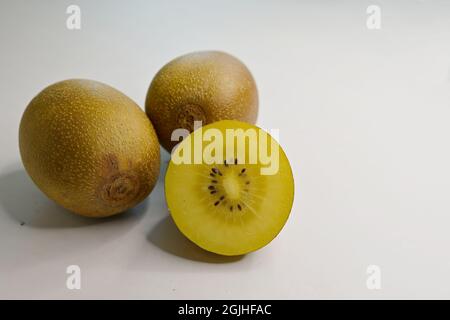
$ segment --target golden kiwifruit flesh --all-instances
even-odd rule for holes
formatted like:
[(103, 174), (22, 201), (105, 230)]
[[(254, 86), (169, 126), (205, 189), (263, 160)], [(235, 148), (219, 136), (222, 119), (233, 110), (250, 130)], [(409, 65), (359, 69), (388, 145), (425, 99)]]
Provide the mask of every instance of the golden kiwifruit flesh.
[(236, 58), (224, 52), (212, 51), (203, 51), (184, 55), (173, 60), (164, 66), (155, 76), (148, 90), (146, 101), (146, 112), (154, 126), (161, 144), (169, 152), (179, 141), (171, 141), (172, 131), (178, 128), (183, 128), (193, 132), (194, 120), (202, 121), (203, 125), (225, 119), (238, 120), (254, 124), (257, 118), (258, 110), (258, 96), (256, 84), (248, 68)]
[(46, 88), (33, 98), (24, 112), (19, 128), (19, 143), (22, 160), (26, 170), (37, 186), (50, 198), (65, 208), (81, 215), (93, 217), (106, 217), (122, 212), (138, 204), (151, 192), (159, 175), (160, 151), (156, 134), (151, 123), (139, 106), (124, 94), (105, 84), (90, 80), (74, 79), (58, 82)]
[[(203, 249), (219, 254), (232, 256), (245, 254), (260, 249), (272, 241), (282, 229), (290, 214), (294, 198), (294, 181), (290, 164), (282, 148), (272, 137), (256, 126), (237, 121), (223, 120), (205, 126), (195, 131), (182, 141), (175, 150), (168, 167), (165, 179), (165, 191), (167, 204), (174, 222), (184, 235)], [(247, 141), (244, 145), (238, 141)]]

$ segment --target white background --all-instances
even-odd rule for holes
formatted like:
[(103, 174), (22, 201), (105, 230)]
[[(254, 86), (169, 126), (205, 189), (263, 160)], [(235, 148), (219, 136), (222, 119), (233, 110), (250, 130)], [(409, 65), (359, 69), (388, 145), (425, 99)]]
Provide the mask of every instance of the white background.
[[(11, 1), (0, 0), (0, 298), (284, 298), (450, 298), (450, 150), (450, 1), (105, 1)], [(91, 220), (72, 215), (44, 197), (23, 171), (18, 150), (18, 127), (22, 112), (34, 95), (51, 83), (68, 78), (91, 78), (114, 86), (143, 106), (148, 85), (157, 70), (174, 57), (188, 52), (207, 49), (224, 50), (238, 57), (248, 65), (257, 81), (260, 97), (259, 125), (265, 128), (279, 128), (281, 142), (291, 162), (295, 176), (296, 196), (291, 216), (282, 233), (266, 248), (238, 259), (220, 257), (203, 251), (183, 238), (169, 218), (163, 194), (164, 164), (158, 185), (149, 198), (137, 208), (119, 217), (105, 220)], [(78, 264), (82, 271), (82, 290), (66, 289), (66, 266)], [(82, 17), (81, 30), (67, 30), (65, 9), (71, 4), (80, 5)], [(381, 7), (381, 30), (368, 30), (366, 8), (373, 3)], [(381, 290), (368, 290), (366, 269), (371, 263), (381, 267)], [(162, 163), (167, 164), (168, 155), (163, 153)]]

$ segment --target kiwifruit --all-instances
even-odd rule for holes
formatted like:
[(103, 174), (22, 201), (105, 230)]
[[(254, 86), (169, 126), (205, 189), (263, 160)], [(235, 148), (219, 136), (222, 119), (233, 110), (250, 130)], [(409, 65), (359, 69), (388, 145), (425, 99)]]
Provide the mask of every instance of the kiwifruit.
[[(268, 244), (281, 231), (287, 220), (293, 203), (294, 193), (294, 183), (290, 164), (285, 154), (277, 142), (268, 133), (264, 139), (260, 134), (262, 129), (249, 124), (237, 121), (223, 120), (208, 125), (196, 130), (183, 140), (175, 150), (167, 170), (165, 180), (165, 191), (168, 208), (175, 223), (184, 235), (203, 249), (222, 255), (241, 255), (258, 249)], [(268, 150), (274, 157), (274, 166), (272, 171), (266, 169), (267, 164), (262, 162), (261, 157), (252, 162), (252, 153), (257, 156), (249, 141), (239, 154), (239, 143), (234, 143), (236, 147), (230, 151), (231, 158), (226, 152), (229, 142), (237, 139), (227, 137), (229, 129), (246, 133), (253, 130), (254, 145), (259, 145), (261, 150)], [(211, 146), (214, 142), (198, 145), (202, 135), (206, 137), (208, 132), (223, 135), (216, 141), (224, 139), (223, 147), (218, 147), (213, 152)], [(195, 163), (196, 155), (203, 160)], [(220, 153), (224, 160), (221, 162)]]
[(146, 99), (146, 112), (155, 127), (161, 145), (170, 152), (179, 141), (171, 141), (172, 132), (176, 129), (183, 128), (192, 132), (194, 128), (194, 120), (201, 121), (203, 125), (224, 119), (239, 120), (254, 124), (257, 118), (258, 110), (258, 96), (256, 84), (250, 72), (244, 64), (236, 58), (226, 53), (217, 51), (202, 51), (187, 54), (173, 60), (162, 67), (151, 82)]
[(152, 190), (159, 174), (160, 152), (158, 140), (151, 123), (145, 113), (136, 103), (119, 91), (105, 84), (91, 80), (73, 79), (58, 82), (46, 88), (33, 98), (25, 110), (20, 124), (19, 135), (20, 152), (25, 169), (38, 187), (50, 198), (62, 206), (81, 215), (93, 217), (102, 217), (114, 215), (132, 207), (143, 200)]

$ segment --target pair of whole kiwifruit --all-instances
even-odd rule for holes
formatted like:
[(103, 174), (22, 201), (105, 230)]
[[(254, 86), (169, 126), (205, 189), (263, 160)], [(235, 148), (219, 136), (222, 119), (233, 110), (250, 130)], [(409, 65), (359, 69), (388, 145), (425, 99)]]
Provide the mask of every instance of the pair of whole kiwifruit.
[[(152, 81), (147, 94), (144, 113), (136, 103), (119, 91), (105, 84), (92, 80), (76, 79), (61, 81), (47, 87), (34, 97), (25, 110), (20, 124), (19, 135), (20, 153), (25, 169), (38, 187), (50, 198), (70, 211), (89, 217), (105, 217), (117, 214), (135, 206), (149, 195), (156, 183), (160, 169), (160, 143), (169, 153), (177, 143), (170, 138), (174, 129), (183, 128), (192, 133), (195, 120), (201, 121), (204, 125), (216, 123), (222, 120), (238, 120), (227, 125), (255, 124), (258, 111), (258, 96), (255, 81), (246, 66), (233, 56), (216, 50), (186, 54), (171, 61), (158, 72)], [(204, 248), (218, 253), (230, 255), (246, 253), (264, 245), (264, 240), (250, 241), (247, 247), (234, 247), (228, 244), (218, 245), (216, 240), (204, 243), (201, 239), (208, 238), (207, 234), (199, 239), (194, 239), (187, 234), (189, 238)], [(226, 189), (222, 189), (221, 199), (227, 212), (234, 210), (242, 223), (245, 210), (255, 215), (258, 205), (252, 204), (255, 198), (234, 199), (226, 204)], [(279, 226), (268, 225), (266, 232), (270, 240), (280, 231), (289, 214), (293, 198), (293, 184), (289, 163), (286, 171), (290, 177), (289, 200), (284, 198)], [(243, 188), (239, 192), (249, 192), (251, 177), (244, 178), (251, 170), (241, 175)], [(211, 197), (221, 190), (219, 185), (210, 186), (211, 182), (205, 182), (205, 189)], [(207, 175), (214, 177), (221, 169), (214, 167)], [(188, 229), (181, 228), (184, 234), (189, 233)], [(212, 183), (221, 183), (217, 178)], [(206, 211), (211, 209), (205, 203)]]

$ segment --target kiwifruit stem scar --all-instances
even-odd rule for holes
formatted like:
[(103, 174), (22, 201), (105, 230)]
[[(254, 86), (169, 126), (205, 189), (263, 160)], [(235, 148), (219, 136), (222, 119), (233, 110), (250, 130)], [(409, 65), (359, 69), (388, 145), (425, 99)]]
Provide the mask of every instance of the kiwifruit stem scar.
[(106, 180), (101, 189), (101, 197), (104, 201), (110, 205), (122, 205), (127, 203), (133, 201), (139, 192), (140, 187), (138, 179), (133, 175), (129, 173), (119, 173), (115, 175)]
[(194, 121), (202, 121), (202, 123), (206, 123), (206, 116), (203, 108), (198, 105), (194, 104), (187, 104), (180, 107), (178, 113), (177, 120), (179, 128), (184, 128), (192, 132), (194, 129)]
[(240, 194), (241, 188), (238, 180), (233, 176), (228, 176), (223, 179), (223, 187), (227, 196), (231, 199), (233, 200), (237, 200), (240, 198)]

